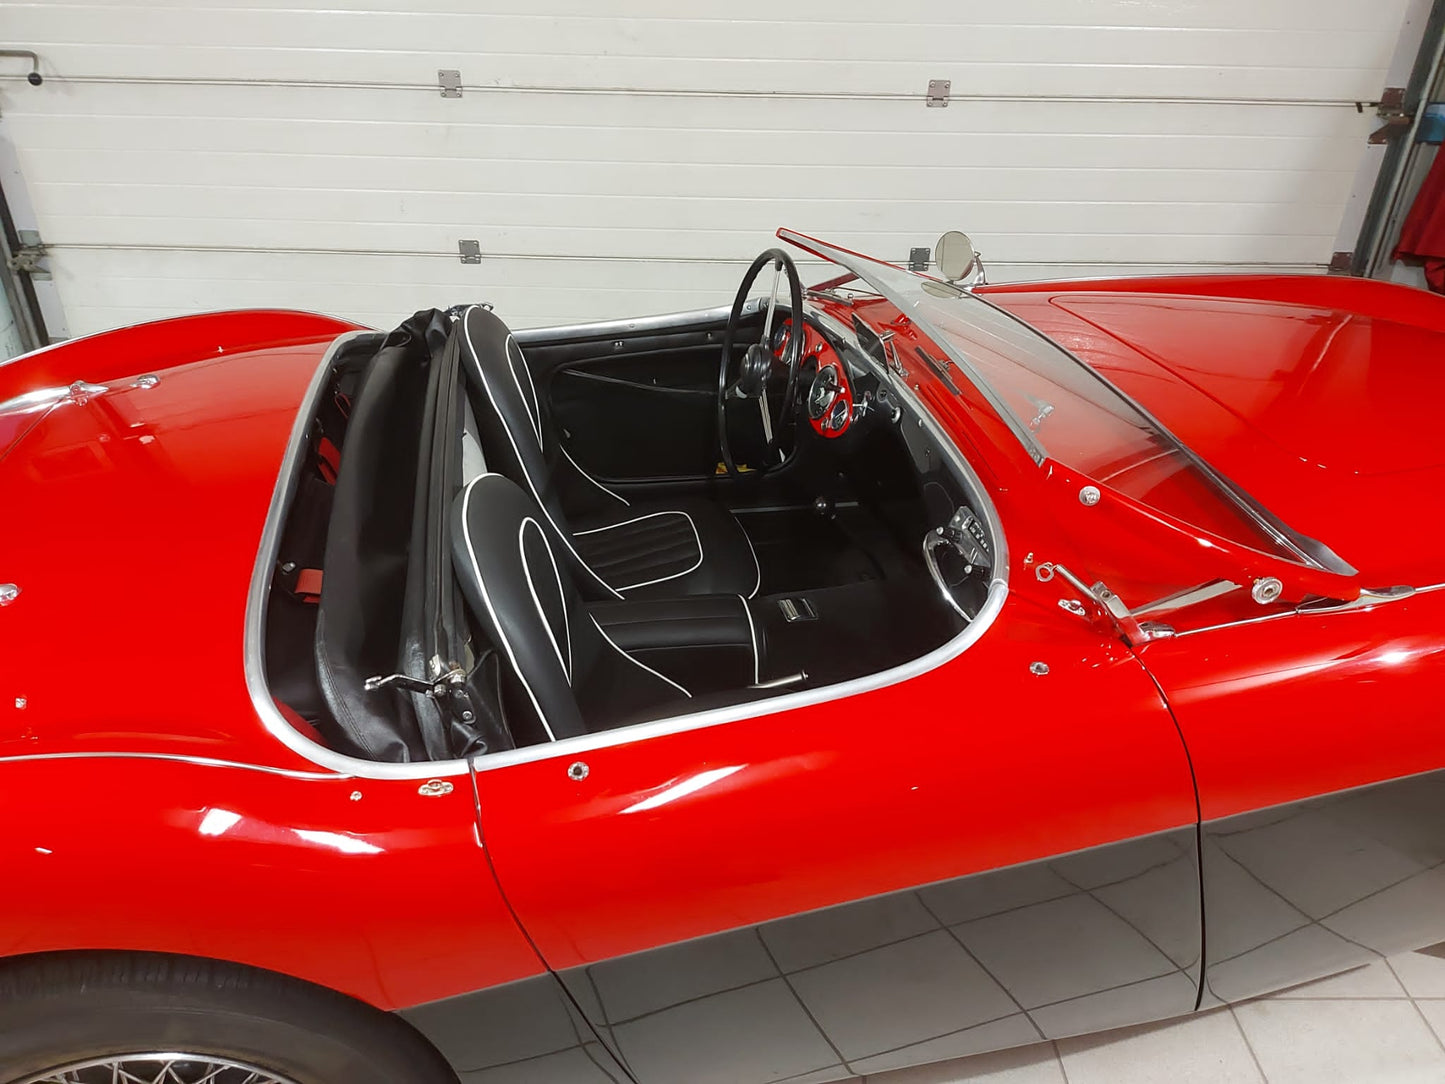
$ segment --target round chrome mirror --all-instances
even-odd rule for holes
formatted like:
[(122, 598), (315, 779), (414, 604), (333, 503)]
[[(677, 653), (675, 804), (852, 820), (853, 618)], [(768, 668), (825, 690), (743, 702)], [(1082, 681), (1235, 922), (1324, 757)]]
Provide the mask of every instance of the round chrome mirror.
[(971, 241), (967, 235), (958, 231), (950, 231), (942, 235), (937, 243), (934, 254), (935, 264), (944, 279), (951, 281), (957, 281), (967, 276), (973, 269), (977, 261), (977, 254)]

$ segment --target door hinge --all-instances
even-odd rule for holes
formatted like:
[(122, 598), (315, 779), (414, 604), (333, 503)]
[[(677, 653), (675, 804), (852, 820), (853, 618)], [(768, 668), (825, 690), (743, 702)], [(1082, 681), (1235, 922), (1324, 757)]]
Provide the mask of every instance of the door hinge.
[[(1367, 141), (1369, 145), (1379, 145), (1387, 143), (1397, 133), (1408, 128), (1414, 119), (1414, 114), (1404, 109), (1405, 87), (1387, 87), (1383, 92), (1380, 100), (1373, 104), (1377, 114), (1384, 122), (1381, 126), (1371, 133)], [(1363, 103), (1356, 102), (1357, 109), (1363, 113)]]
[(927, 89), (926, 104), (927, 108), (943, 108), (949, 105), (951, 90), (951, 80), (941, 79), (929, 80)]
[(479, 241), (474, 239), (463, 239), (458, 241), (459, 261), (463, 264), (479, 264), (483, 261)]
[(438, 74), (438, 83), (440, 90), (440, 96), (444, 98), (462, 98), (462, 84), (460, 71), (455, 69), (439, 69)]
[(12, 252), (8, 260), (9, 270), (34, 276), (48, 275), (40, 262), (48, 256), (48, 249), (42, 241), (38, 232), (33, 230), (19, 230), (17, 233), (19, 244)]

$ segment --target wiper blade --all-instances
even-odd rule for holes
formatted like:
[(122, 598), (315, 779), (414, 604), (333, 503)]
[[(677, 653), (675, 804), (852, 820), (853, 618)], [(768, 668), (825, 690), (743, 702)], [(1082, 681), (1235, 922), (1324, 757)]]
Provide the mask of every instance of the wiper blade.
[(954, 395), (960, 395), (960, 390), (954, 382), (951, 375), (952, 363), (944, 359), (936, 359), (920, 346), (915, 346), (915, 351), (922, 360), (929, 365), (936, 375), (949, 389)]

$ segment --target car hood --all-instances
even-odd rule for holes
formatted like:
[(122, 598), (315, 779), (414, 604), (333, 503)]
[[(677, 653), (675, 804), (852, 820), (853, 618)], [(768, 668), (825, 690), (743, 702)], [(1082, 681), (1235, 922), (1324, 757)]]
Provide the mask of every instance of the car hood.
[[(248, 591), (264, 524), (299, 405), (327, 347), (346, 326), (331, 320), (327, 337), (260, 345), (212, 344), (199, 360), (145, 369), (111, 359), (104, 383), (79, 384), (58, 394), (35, 388), (0, 405), (0, 420), (23, 411), (26, 425), (13, 428), (0, 465), (0, 493), (8, 529), (0, 548), (0, 580), (20, 589), (0, 614), (0, 756), (81, 751), (171, 752), (291, 764), (296, 758), (262, 732), (245, 686), (242, 632)], [(85, 364), (83, 359), (47, 359), (47, 365)]]
[(1445, 556), (1437, 540), (1445, 524), (1445, 445), (1427, 410), (1445, 398), (1445, 330), (1403, 312), (1400, 318), (1366, 306), (1250, 297), (1152, 292), (1136, 290), (1038, 288), (989, 296), (1065, 347), (1141, 405), (1201, 457), (1297, 531), (1321, 540), (1373, 585), (1433, 583), (1445, 578)]

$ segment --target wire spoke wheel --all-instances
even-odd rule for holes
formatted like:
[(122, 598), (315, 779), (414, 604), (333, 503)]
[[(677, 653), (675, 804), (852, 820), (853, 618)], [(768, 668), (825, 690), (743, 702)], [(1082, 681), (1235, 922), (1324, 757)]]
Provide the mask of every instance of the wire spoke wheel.
[(206, 1055), (160, 1052), (121, 1055), (77, 1062), (26, 1078), (17, 1084), (296, 1084), (291, 1079), (252, 1065)]

